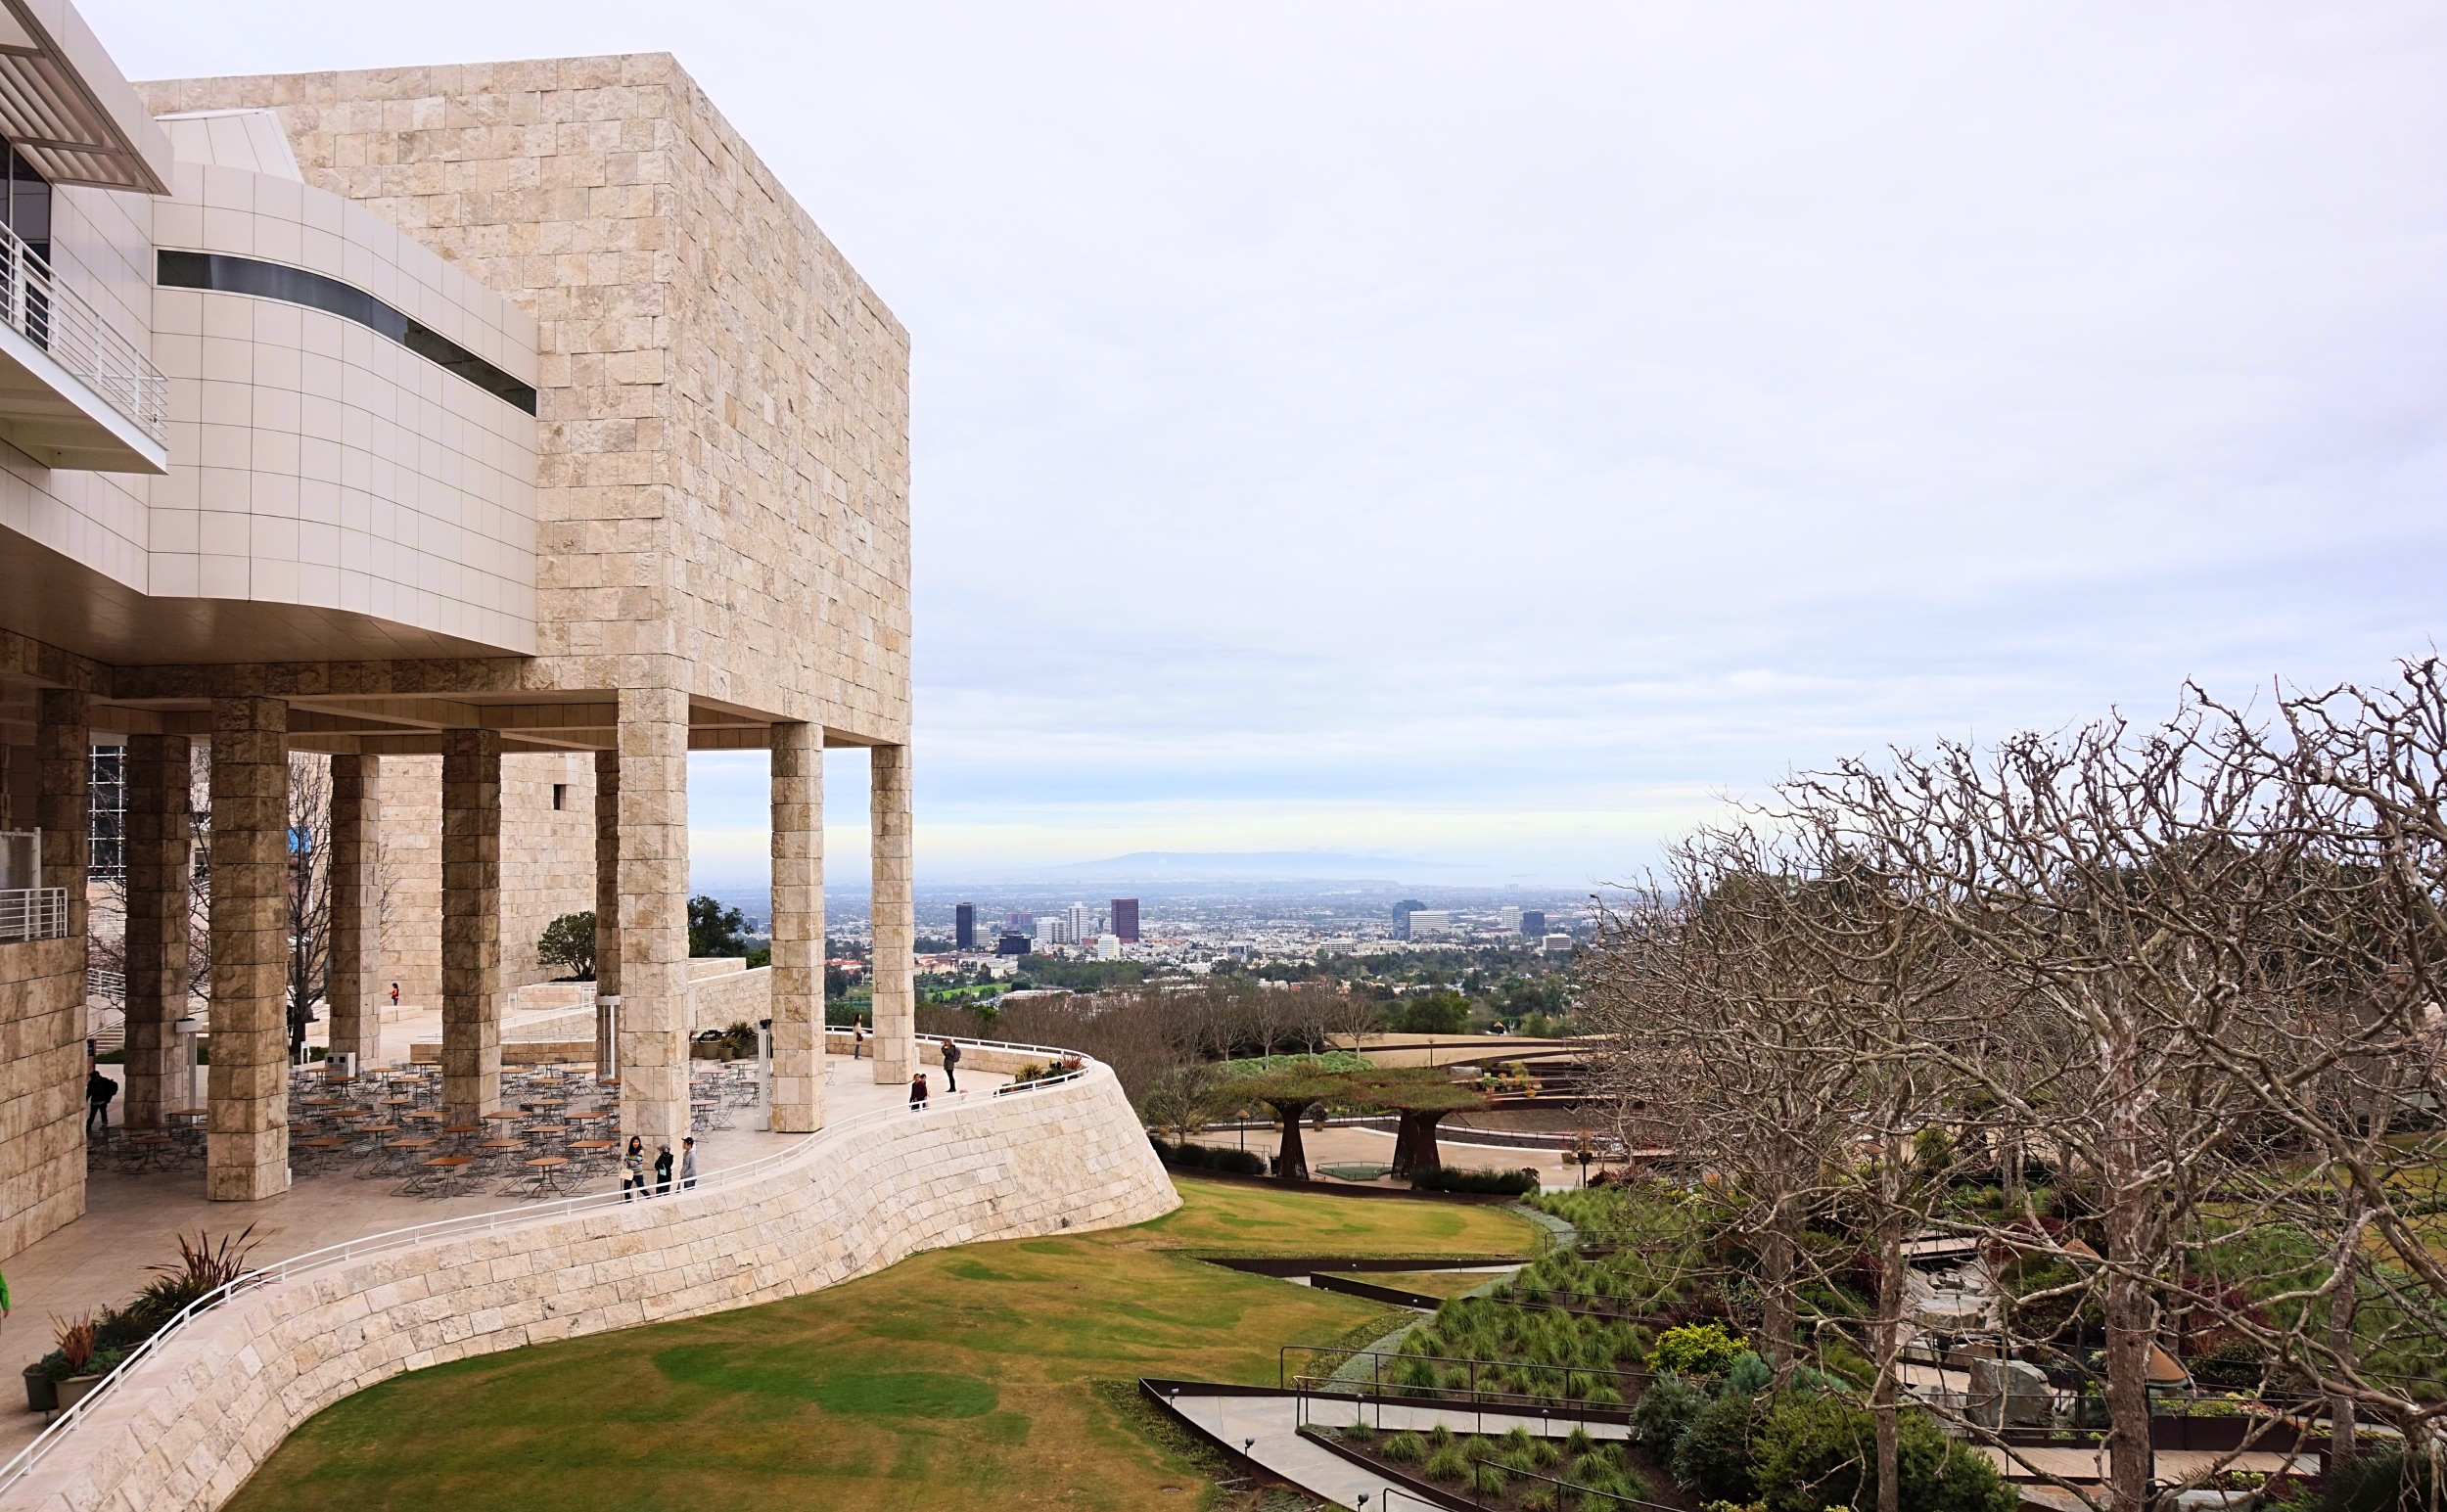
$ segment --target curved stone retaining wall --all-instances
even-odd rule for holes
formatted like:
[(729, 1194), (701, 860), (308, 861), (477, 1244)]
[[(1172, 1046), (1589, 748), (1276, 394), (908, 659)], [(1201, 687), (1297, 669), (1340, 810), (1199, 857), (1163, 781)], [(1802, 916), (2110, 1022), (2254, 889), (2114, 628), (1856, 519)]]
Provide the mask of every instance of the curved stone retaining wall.
[(1082, 1078), (1038, 1090), (967, 1100), (816, 1135), (792, 1160), (748, 1181), (533, 1221), (340, 1263), (242, 1295), (207, 1312), (113, 1389), (83, 1423), (6, 1493), (0, 1505), (78, 1512), (208, 1512), (225, 1502), (296, 1426), (326, 1405), (392, 1376), (473, 1354), (773, 1301), (837, 1284), (934, 1247), (1145, 1222), (1178, 1203), (1110, 1068), (1094, 1064)]

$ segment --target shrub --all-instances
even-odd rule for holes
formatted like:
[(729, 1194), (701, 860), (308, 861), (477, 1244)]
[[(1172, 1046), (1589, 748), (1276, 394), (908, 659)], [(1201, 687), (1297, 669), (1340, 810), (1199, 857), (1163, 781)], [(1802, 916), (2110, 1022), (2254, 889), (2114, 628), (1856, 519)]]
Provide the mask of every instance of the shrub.
[(1467, 1453), (1456, 1443), (1448, 1443), (1431, 1451), (1423, 1464), (1423, 1473), (1432, 1480), (1451, 1483), (1464, 1481), (1472, 1469)]
[(2261, 1348), (2245, 1340), (2230, 1338), (2191, 1361), (2190, 1372), (2199, 1385), (2221, 1391), (2255, 1392), (2261, 1387), (2265, 1368), (2266, 1352)]
[(1745, 1337), (1731, 1333), (1723, 1324), (1714, 1321), (1669, 1328), (1660, 1336), (1648, 1361), (1654, 1370), (1685, 1375), (1720, 1375), (1749, 1349)]
[[(1828, 1504), (1873, 1505), (1877, 1499), (1874, 1418), (1869, 1411), (1832, 1397), (1790, 1396), (1780, 1399), (1755, 1428), (1754, 1483), (1772, 1512), (1819, 1512)], [(2019, 1497), (1985, 1457), (1949, 1440), (1923, 1413), (1907, 1411), (1899, 1418), (1899, 1501), (1905, 1512), (2014, 1512)]]
[(1755, 1397), (1766, 1391), (1774, 1382), (1774, 1371), (1757, 1353), (1746, 1351), (1734, 1358), (1726, 1370), (1722, 1392), (1726, 1394)]
[(1751, 1397), (1729, 1395), (1706, 1404), (1696, 1415), (1672, 1451), (1672, 1475), (1685, 1490), (1702, 1499), (1748, 1502), (1759, 1494), (1752, 1468), (1753, 1452), (1752, 1439), (1761, 1415)]
[(1540, 1177), (1533, 1169), (1503, 1170), (1441, 1167), (1414, 1176), (1411, 1184), (1415, 1189), (1446, 1192), (1522, 1196), (1540, 1190)]
[(1406, 1432), (1390, 1436), (1379, 1447), (1379, 1452), (1388, 1460), (1401, 1464), (1418, 1464), (1427, 1457), (1428, 1451), (1425, 1442), (1418, 1434)]
[(1659, 1375), (1632, 1410), (1631, 1431), (1645, 1451), (1661, 1463), (1670, 1460), (1676, 1446), (1709, 1398), (1700, 1389), (1680, 1374)]

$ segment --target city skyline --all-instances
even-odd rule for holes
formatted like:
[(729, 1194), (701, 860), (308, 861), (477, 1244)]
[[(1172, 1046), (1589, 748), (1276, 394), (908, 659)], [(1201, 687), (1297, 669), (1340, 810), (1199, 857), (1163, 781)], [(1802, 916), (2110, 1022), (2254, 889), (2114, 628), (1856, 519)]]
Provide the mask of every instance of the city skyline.
[[(1665, 839), (1785, 773), (1878, 748), (2170, 710), (2185, 677), (2266, 708), (2273, 684), (2379, 679), (2434, 642), (2446, 298), (2431, 271), (2447, 221), (2447, 21), (2412, 5), (2240, 15), (2211, 6), (1637, 13), (1563, 4), (1528, 16), (1453, 6), (1175, 10), (703, 7), (444, 4), (374, 14), (270, 0), (206, 13), (102, 0), (90, 20), (135, 73), (193, 73), (641, 48), (674, 50), (926, 343), (916, 358), (917, 863), (925, 876), (1009, 875), (1140, 850), (1353, 850), (1467, 866), (1478, 878), (1582, 885), (1633, 874)], [(690, 813), (701, 876), (763, 851), (752, 757), (701, 757)], [(859, 813), (856, 754), (829, 758), (836, 817)], [(855, 880), (864, 832), (839, 823), (834, 876)]]

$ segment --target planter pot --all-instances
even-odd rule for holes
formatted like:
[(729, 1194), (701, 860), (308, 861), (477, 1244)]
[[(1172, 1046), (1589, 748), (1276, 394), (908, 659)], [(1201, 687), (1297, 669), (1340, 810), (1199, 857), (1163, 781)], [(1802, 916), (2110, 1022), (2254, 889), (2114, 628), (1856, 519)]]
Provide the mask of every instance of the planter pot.
[(57, 1410), (60, 1405), (57, 1390), (58, 1383), (41, 1373), (39, 1367), (29, 1365), (23, 1372), (28, 1411), (47, 1412)]
[(105, 1377), (99, 1374), (71, 1377), (56, 1383), (57, 1404), (62, 1411), (73, 1407), (102, 1383)]

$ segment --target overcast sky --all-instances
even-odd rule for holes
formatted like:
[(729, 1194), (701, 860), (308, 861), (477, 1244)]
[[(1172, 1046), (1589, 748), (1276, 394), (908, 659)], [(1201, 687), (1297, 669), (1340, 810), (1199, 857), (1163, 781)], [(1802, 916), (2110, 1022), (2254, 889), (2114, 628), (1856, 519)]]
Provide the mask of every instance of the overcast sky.
[[(1468, 864), (1492, 877), (1568, 883), (1624, 876), (1722, 798), (1864, 749), (2166, 709), (2188, 674), (2226, 692), (2380, 675), (2438, 637), (2447, 538), (2447, 11), (2433, 5), (1864, 6), (1277, 4), (1084, 6), (266, 0), (80, 0), (132, 76), (245, 72), (638, 50), (674, 52), (913, 332), (920, 873), (935, 882), (1143, 849), (1346, 849)], [(693, 797), (701, 873), (761, 850), (762, 757), (700, 759)], [(863, 796), (837, 756), (834, 811), (854, 820)], [(848, 827), (833, 836), (837, 874), (856, 873)]]

